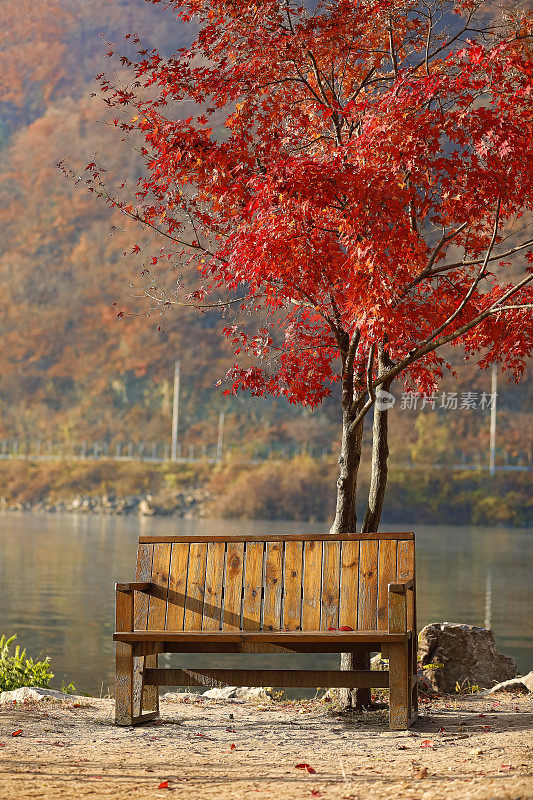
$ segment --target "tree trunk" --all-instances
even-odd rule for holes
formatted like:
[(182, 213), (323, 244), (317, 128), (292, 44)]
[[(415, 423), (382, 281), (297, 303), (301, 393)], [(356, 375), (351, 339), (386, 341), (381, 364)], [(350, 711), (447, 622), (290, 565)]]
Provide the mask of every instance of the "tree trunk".
[[(388, 457), (389, 453), (388, 442), (388, 408), (380, 408), (376, 405), (374, 409), (374, 417), (372, 443), (371, 478), (367, 508), (365, 514), (362, 526), (362, 533), (377, 532), (380, 522), (388, 475)], [(388, 391), (390, 387), (390, 382), (383, 384), (383, 390)]]
[[(362, 422), (355, 428), (346, 409), (343, 415), (343, 423), (341, 449), (339, 460), (339, 476), (337, 482), (337, 501), (335, 518), (329, 533), (356, 533), (357, 515), (356, 503), (357, 497), (357, 480), (361, 457), (363, 426)], [(341, 689), (338, 694), (342, 706), (348, 709), (352, 706), (352, 691), (347, 689)], [(351, 653), (341, 653), (340, 670), (350, 670), (354, 668), (354, 661)], [(356, 690), (357, 696), (356, 701), (359, 707), (360, 700), (359, 692), (364, 690)]]
[(357, 515), (356, 506), (357, 480), (361, 457), (363, 427), (362, 423), (355, 428), (346, 410), (343, 415), (343, 421), (341, 451), (338, 461), (339, 465), (339, 476), (337, 482), (337, 498), (335, 518), (330, 530), (330, 534), (352, 533), (356, 532)]

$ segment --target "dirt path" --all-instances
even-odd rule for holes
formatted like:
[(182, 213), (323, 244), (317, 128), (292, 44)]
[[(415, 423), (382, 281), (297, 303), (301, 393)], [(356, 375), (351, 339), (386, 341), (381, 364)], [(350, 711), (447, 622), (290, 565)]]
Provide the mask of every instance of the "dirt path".
[[(200, 700), (162, 703), (162, 720), (135, 728), (117, 728), (112, 724), (113, 703), (109, 700), (87, 700), (87, 704), (67, 703), (43, 703), (0, 707), (0, 800), (101, 798), (117, 800), (172, 797), (199, 800), (228, 800), (232, 798), (257, 798), (347, 800), (444, 800), (448, 798), (475, 798), (481, 800), (527, 800), (533, 798), (532, 758), (533, 748), (533, 700), (527, 697), (498, 696), (490, 700), (468, 697), (435, 702), (423, 708), (423, 716), (409, 733), (388, 732), (383, 711), (349, 719), (330, 713), (321, 703), (260, 703)], [(316, 772), (295, 768), (299, 764), (309, 764)]]

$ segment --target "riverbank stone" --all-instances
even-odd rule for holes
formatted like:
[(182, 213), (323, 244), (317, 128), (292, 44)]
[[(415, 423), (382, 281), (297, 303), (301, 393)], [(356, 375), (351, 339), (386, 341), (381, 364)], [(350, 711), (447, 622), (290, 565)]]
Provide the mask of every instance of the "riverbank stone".
[(459, 692), (486, 689), (490, 689), (494, 684), (514, 678), (517, 672), (516, 664), (512, 658), (497, 652), (492, 631), (485, 628), (458, 623), (445, 622), (428, 624), (420, 631), (418, 653), (424, 677), (433, 691), (442, 694), (453, 694)]
[(525, 675), (499, 683), (486, 692), (486, 695), (491, 695), (497, 692), (505, 692), (525, 694), (533, 692), (533, 671), (531, 671)]
[(60, 691), (38, 687), (22, 687), (15, 690), (5, 691), (0, 694), (0, 705), (5, 705), (22, 702), (39, 702), (52, 700), (61, 701), (77, 702), (81, 700), (85, 702), (86, 698), (64, 693)]

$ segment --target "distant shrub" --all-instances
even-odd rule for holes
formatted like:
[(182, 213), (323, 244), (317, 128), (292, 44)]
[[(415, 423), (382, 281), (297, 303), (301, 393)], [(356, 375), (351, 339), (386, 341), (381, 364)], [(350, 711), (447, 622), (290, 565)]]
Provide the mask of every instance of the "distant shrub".
[(331, 518), (334, 510), (335, 496), (335, 467), (303, 456), (286, 461), (274, 461), (252, 468), (232, 464), (218, 471), (213, 477), (210, 487), (215, 497), (210, 509), (214, 516), (248, 519), (255, 518), (297, 520), (315, 520), (320, 521)]
[(26, 658), (26, 649), (22, 650), (18, 644), (11, 654), (10, 649), (16, 638), (16, 634), (8, 638), (4, 634), (0, 639), (0, 691), (9, 691), (23, 687), (36, 686), (45, 688), (49, 686), (50, 681), (54, 676), (50, 669), (49, 656), (42, 661), (35, 661), (30, 658)]

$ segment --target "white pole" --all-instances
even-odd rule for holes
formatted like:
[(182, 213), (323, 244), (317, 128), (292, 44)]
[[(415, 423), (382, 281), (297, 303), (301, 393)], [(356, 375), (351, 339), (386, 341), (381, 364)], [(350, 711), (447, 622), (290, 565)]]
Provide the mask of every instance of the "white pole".
[(173, 404), (172, 425), (172, 435), (171, 458), (172, 462), (177, 460), (177, 436), (178, 432), (179, 410), (180, 375), (180, 361), (175, 361), (174, 380)]
[(225, 416), (225, 412), (221, 411), (219, 415), (218, 437), (216, 459), (219, 463), (222, 459), (223, 439), (224, 422)]
[(487, 630), (491, 628), (492, 597), (492, 566), (489, 566), (487, 572), (486, 581), (485, 604), (485, 611), (484, 626)]
[(495, 458), (496, 436), (496, 416), (497, 394), (497, 368), (496, 364), (493, 364), (492, 369), (491, 392), (491, 408), (490, 431), (490, 446), (489, 467), (490, 475), (495, 475)]

